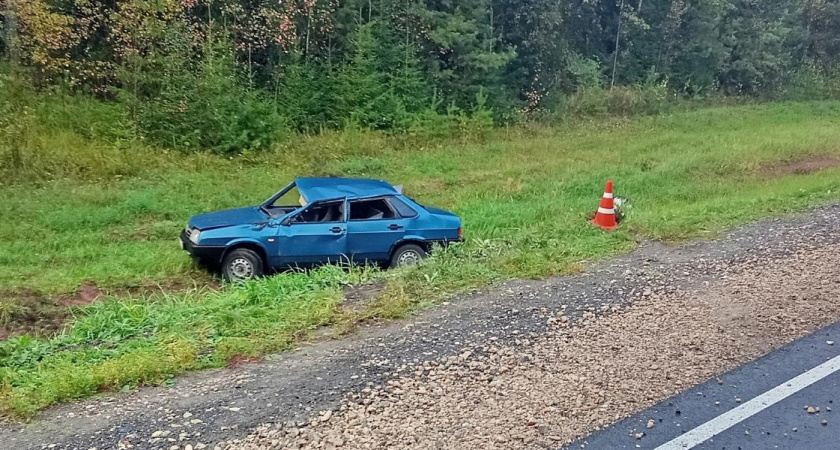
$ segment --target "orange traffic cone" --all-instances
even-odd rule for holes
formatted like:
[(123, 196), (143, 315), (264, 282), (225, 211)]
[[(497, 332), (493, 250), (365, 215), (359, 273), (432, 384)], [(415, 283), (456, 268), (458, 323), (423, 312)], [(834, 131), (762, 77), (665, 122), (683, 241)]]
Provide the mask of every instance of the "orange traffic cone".
[(614, 207), (613, 190), (613, 184), (612, 180), (608, 180), (605, 189), (601, 202), (595, 217), (591, 223), (605, 230), (615, 230), (618, 226)]

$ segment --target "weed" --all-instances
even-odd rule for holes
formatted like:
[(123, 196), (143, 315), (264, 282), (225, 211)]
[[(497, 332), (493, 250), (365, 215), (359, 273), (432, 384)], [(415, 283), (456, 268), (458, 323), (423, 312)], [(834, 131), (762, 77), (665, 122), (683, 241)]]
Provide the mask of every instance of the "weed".
[[(268, 153), (233, 159), (201, 154), (187, 159), (158, 152), (124, 154), (125, 150), (101, 146), (74, 135), (42, 134), (41, 159), (66, 163), (52, 181), (5, 181), (0, 190), (5, 205), (0, 210), (0, 284), (10, 296), (3, 299), (0, 321), (16, 316), (14, 292), (36, 288), (46, 295), (61, 296), (92, 280), (104, 291), (151, 280), (189, 280), (203, 284), (207, 279), (177, 246), (176, 235), (193, 213), (258, 203), (294, 176), (339, 168), (341, 172), (383, 178), (406, 187), (406, 193), (418, 201), (452, 209), (464, 219), (467, 242), (438, 252), (421, 266), (383, 272), (370, 268), (325, 267), (308, 272), (292, 272), (219, 290), (194, 289), (175, 293), (162, 292), (131, 299), (109, 296), (73, 311), (74, 321), (53, 338), (13, 338), (0, 344), (0, 410), (24, 417), (52, 403), (105, 391), (162, 383), (187, 370), (224, 366), (228, 360), (292, 348), (314, 328), (341, 321), (401, 317), (458, 293), (511, 277), (540, 277), (579, 270), (583, 262), (631, 250), (642, 237), (678, 241), (712, 234), (732, 226), (838, 199), (838, 167), (767, 177), (766, 169), (781, 161), (797, 161), (809, 155), (840, 155), (840, 102), (814, 102), (734, 106), (559, 127), (534, 126), (487, 131), (481, 139), (422, 141), (357, 130), (305, 138)], [(632, 199), (633, 208), (616, 232), (606, 233), (590, 225), (585, 217), (597, 207), (606, 178), (616, 180), (616, 195)], [(385, 287), (364, 310), (345, 314), (340, 307), (343, 286), (384, 279)]]

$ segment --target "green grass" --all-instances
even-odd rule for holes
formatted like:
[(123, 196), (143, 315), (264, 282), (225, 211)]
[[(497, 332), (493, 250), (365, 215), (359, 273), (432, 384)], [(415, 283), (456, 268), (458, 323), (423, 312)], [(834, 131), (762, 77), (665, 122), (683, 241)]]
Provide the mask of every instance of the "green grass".
[[(451, 294), (507, 277), (538, 277), (576, 271), (582, 262), (629, 251), (642, 239), (680, 241), (710, 235), (739, 224), (836, 200), (840, 189), (839, 168), (830, 168), (809, 174), (769, 175), (766, 166), (816, 155), (840, 155), (840, 101), (719, 107), (661, 116), (595, 122), (573, 126), (502, 129), (480, 136), (433, 143), (355, 131), (306, 138), (267, 154), (228, 159), (203, 155), (166, 155), (143, 148), (112, 149), (73, 138), (77, 145), (68, 147), (66, 137), (45, 136), (41, 160), (65, 161), (56, 180), (7, 183), (0, 188), (0, 284), (10, 304), (21, 290), (35, 290), (54, 298), (72, 292), (83, 282), (92, 282), (113, 293), (142, 283), (204, 283), (207, 279), (177, 247), (176, 235), (193, 213), (261, 202), (295, 175), (330, 174), (380, 177), (405, 186), (408, 194), (421, 202), (452, 209), (464, 217), (467, 243), (440, 254), (421, 267), (388, 273), (324, 268), (309, 274), (288, 274), (218, 291), (195, 289), (134, 299), (112, 298), (74, 311), (75, 318), (65, 332), (47, 339), (14, 338), (0, 344), (0, 410), (22, 418), (54, 402), (137, 385), (160, 383), (186, 370), (223, 365), (230, 355), (257, 355), (289, 348), (315, 326), (366, 317), (395, 318)], [(607, 234), (589, 225), (585, 216), (596, 208), (606, 178), (615, 179), (617, 195), (629, 197), (633, 207), (619, 231)], [(388, 287), (365, 312), (349, 317), (340, 308), (342, 284), (385, 277)]]

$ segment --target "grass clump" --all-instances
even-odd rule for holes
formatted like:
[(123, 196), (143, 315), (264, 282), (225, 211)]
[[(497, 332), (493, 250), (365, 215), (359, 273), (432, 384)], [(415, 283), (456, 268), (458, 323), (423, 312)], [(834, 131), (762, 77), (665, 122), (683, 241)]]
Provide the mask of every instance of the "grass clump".
[(188, 370), (223, 366), (233, 356), (253, 356), (288, 349), (314, 328), (330, 323), (335, 317), (341, 297), (341, 286), (349, 282), (360, 282), (370, 278), (371, 271), (363, 269), (345, 270), (329, 266), (308, 273), (300, 272), (232, 286), (222, 291), (192, 291), (181, 294), (163, 294), (132, 300), (110, 298), (85, 307), (70, 328), (52, 339), (34, 339), (28, 336), (14, 337), (0, 343), (0, 411), (10, 416), (25, 417), (50, 404), (90, 395), (97, 392), (121, 390), (144, 384), (159, 384)]
[[(534, 126), (494, 130), (474, 139), (420, 141), (358, 130), (328, 133), (287, 144), (271, 152), (231, 158), (203, 154), (188, 161), (160, 153), (149, 159), (123, 157), (123, 150), (86, 144), (72, 150), (61, 145), (61, 136), (45, 134), (43, 149), (61, 160), (98, 161), (100, 173), (66, 169), (59, 178), (9, 182), (0, 186), (5, 205), (0, 211), (0, 285), (4, 286), (2, 317), (16, 317), (16, 294), (32, 289), (56, 299), (72, 294), (81, 284), (93, 282), (107, 293), (149, 282), (206, 285), (207, 275), (195, 268), (177, 245), (176, 236), (191, 214), (258, 203), (296, 175), (325, 174), (381, 177), (406, 187), (407, 194), (423, 203), (451, 209), (464, 219), (467, 242), (440, 252), (420, 267), (382, 273), (366, 269), (321, 268), (310, 273), (290, 273), (218, 290), (192, 289), (134, 298), (111, 297), (74, 310), (74, 320), (55, 337), (16, 337), (0, 342), (0, 410), (21, 418), (52, 403), (142, 384), (158, 384), (184, 371), (224, 365), (231, 357), (258, 355), (291, 348), (314, 327), (331, 323), (402, 316), (454, 294), (499, 280), (520, 277), (542, 277), (579, 270), (583, 262), (629, 251), (643, 238), (678, 241), (711, 235), (731, 226), (836, 200), (839, 190), (837, 158), (840, 154), (840, 102), (828, 101), (719, 107), (640, 118), (609, 119), (560, 127)], [(633, 207), (617, 232), (607, 234), (589, 224), (586, 216), (595, 209), (607, 177), (616, 180), (616, 194), (630, 199)], [(386, 285), (366, 309), (351, 314), (340, 309), (344, 285), (375, 280)], [(799, 164), (802, 160), (828, 161), (817, 166)], [(125, 167), (125, 174), (115, 173), (113, 167)]]

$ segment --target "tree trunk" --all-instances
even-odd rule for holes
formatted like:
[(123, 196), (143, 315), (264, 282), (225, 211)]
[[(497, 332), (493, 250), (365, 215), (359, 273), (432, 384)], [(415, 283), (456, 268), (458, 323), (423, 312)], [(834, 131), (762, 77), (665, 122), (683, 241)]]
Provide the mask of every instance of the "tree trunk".
[(615, 43), (614, 52), (614, 59), (613, 63), (610, 90), (612, 90), (615, 84), (618, 57), (620, 45), (620, 36), (622, 21), (622, 16), (623, 10), (624, 0), (621, 0), (619, 7), (618, 20)]
[(4, 55), (14, 68), (19, 64), (20, 55), (18, 37), (18, 17), (16, 11), (15, 5), (13, 1), (6, 1), (6, 7), (3, 11), (4, 21)]

